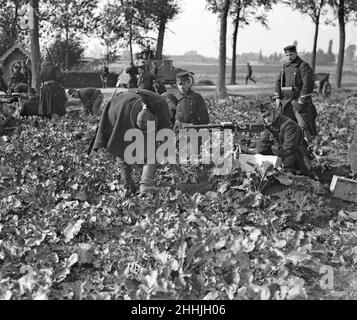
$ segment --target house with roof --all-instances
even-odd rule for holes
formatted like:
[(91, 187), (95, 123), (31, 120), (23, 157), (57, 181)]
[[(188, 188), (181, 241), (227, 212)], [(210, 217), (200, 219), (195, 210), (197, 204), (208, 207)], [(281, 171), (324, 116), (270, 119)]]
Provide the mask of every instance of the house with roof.
[(24, 61), (28, 60), (27, 66), (28, 65), (31, 69), (31, 54), (19, 43), (17, 43), (14, 45), (5, 52), (0, 58), (0, 65), (3, 72), (3, 76), (2, 76), (6, 84), (7, 83), (8, 83), (13, 70), (13, 66), (18, 63)]

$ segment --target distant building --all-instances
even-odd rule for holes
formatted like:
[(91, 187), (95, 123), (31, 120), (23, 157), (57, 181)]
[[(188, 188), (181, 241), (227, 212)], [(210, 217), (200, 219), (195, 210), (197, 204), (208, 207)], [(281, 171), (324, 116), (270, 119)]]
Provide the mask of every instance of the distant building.
[(26, 61), (27, 59), (31, 60), (31, 54), (27, 51), (24, 48), (21, 44), (17, 43), (5, 52), (0, 58), (0, 64), (2, 68), (3, 72), (3, 78), (6, 83), (8, 83), (9, 82), (12, 71), (14, 65), (19, 62)]

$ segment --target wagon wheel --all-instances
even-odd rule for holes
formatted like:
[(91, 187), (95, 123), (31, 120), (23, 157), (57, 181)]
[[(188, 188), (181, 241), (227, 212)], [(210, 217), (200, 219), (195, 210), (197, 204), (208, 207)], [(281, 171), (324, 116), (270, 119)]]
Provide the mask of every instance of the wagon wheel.
[(331, 94), (331, 84), (328, 82), (326, 82), (323, 87), (322, 90), (322, 94), (324, 98), (329, 98)]

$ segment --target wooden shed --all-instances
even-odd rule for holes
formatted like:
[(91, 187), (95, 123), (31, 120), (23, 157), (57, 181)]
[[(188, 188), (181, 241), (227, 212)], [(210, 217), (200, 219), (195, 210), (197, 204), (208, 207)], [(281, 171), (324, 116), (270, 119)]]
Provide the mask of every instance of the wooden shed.
[[(17, 43), (5, 52), (0, 58), (0, 66), (2, 67), (3, 73), (3, 78), (6, 84), (7, 82), (8, 84), (12, 71), (13, 65), (17, 63), (17, 62), (26, 61), (27, 59), (31, 60), (31, 54), (27, 51), (24, 48), (21, 44)], [(31, 66), (30, 61), (28, 65), (31, 69)]]

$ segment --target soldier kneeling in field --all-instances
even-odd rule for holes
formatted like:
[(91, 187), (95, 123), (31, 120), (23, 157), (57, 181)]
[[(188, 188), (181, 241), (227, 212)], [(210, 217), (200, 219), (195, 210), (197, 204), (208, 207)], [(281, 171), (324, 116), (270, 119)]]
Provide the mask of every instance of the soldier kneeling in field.
[(304, 138), (303, 131), (296, 122), (278, 113), (278, 111), (270, 104), (261, 106), (261, 115), (267, 128), (262, 134), (261, 139), (256, 148), (256, 153), (267, 155), (275, 155), (283, 159), (283, 169), (292, 173), (297, 174), (310, 175), (311, 165), (311, 161), (313, 158), (307, 149), (307, 144)]
[[(148, 121), (156, 123), (156, 130), (167, 129), (171, 128), (169, 109), (168, 105), (164, 98), (155, 93), (142, 89), (132, 89), (127, 92), (120, 93), (114, 96), (107, 105), (102, 115), (93, 143), (88, 152), (95, 151), (101, 148), (105, 149), (110, 153), (118, 158), (121, 174), (126, 191), (126, 196), (134, 194), (136, 190), (132, 180), (132, 166), (128, 162), (134, 159), (126, 159), (125, 154), (126, 150), (134, 141), (126, 141), (124, 138), (129, 129), (136, 129), (144, 135), (144, 145), (140, 146), (143, 157), (143, 166), (142, 175), (140, 183), (140, 194), (144, 195), (157, 192), (159, 190), (154, 187), (155, 165), (150, 163), (150, 157), (155, 156), (157, 144), (153, 141), (145, 141), (154, 135), (149, 134)], [(147, 143), (151, 143), (154, 147), (152, 151)], [(141, 152), (136, 149), (136, 153)]]
[(20, 112), (20, 116), (25, 117), (34, 116), (38, 115), (39, 101), (39, 97), (36, 93), (36, 91), (34, 88), (30, 87), (28, 90), (28, 100), (25, 100), (22, 107)]
[(72, 97), (76, 99), (80, 99), (83, 105), (83, 106), (85, 113), (93, 114), (96, 115), (100, 115), (101, 113), (101, 105), (103, 101), (104, 97), (102, 92), (98, 89), (89, 87), (90, 88), (76, 89), (72, 89), (72, 88), (68, 90), (68, 94)]

